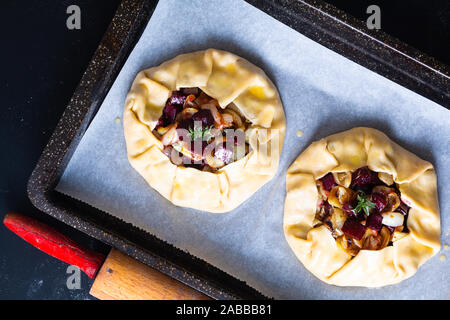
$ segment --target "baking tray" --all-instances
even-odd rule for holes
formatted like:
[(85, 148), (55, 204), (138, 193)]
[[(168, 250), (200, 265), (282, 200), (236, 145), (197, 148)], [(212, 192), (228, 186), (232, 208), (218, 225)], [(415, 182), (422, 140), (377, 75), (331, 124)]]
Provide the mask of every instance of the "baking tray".
[[(247, 285), (203, 261), (188, 254), (143, 231), (108, 214), (55, 191), (56, 186), (67, 164), (86, 130), (150, 18), (158, 1), (144, 0), (123, 0), (84, 75), (31, 176), (28, 185), (28, 193), (31, 200), (36, 207), (56, 218), (112, 246), (146, 264), (214, 298), (221, 299), (259, 299), (265, 297)], [(448, 68), (433, 59), (422, 54), (379, 31), (369, 32), (363, 23), (322, 2), (314, 1), (293, 1), (247, 0), (251, 4), (315, 41), (364, 66), (448, 108), (450, 99), (450, 81)]]

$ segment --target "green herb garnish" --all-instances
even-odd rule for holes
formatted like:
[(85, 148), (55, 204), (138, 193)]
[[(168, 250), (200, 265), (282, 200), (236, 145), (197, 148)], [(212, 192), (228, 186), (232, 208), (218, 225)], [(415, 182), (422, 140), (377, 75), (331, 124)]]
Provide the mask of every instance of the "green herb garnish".
[(376, 206), (374, 203), (368, 200), (368, 197), (362, 190), (358, 191), (357, 196), (358, 203), (356, 207), (352, 210), (355, 214), (357, 214), (362, 210), (365, 212), (366, 216), (369, 216), (370, 210), (371, 209), (375, 208)]
[(191, 141), (193, 141), (199, 139), (203, 141), (209, 142), (210, 139), (214, 137), (214, 135), (212, 132), (213, 126), (208, 126), (210, 127), (203, 128), (200, 126), (194, 126), (194, 128), (189, 128), (189, 134)]

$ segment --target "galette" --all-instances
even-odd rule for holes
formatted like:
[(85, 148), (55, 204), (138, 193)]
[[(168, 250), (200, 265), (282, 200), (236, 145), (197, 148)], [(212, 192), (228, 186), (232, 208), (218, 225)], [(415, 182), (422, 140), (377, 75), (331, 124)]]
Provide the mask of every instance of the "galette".
[(227, 212), (237, 207), (273, 177), (277, 170), (286, 127), (283, 107), (276, 88), (263, 71), (246, 60), (228, 52), (212, 49), (180, 55), (156, 67), (149, 68), (138, 73), (127, 96), (124, 111), (124, 131), (129, 161), (150, 186), (175, 205), (211, 212)]
[(301, 153), (288, 170), (286, 178), (286, 196), (284, 214), (284, 232), (286, 240), (297, 257), (309, 271), (326, 283), (341, 286), (379, 287), (397, 283), (412, 276), (418, 268), (440, 250), (440, 218), (437, 191), (437, 178), (433, 166), (390, 140), (385, 134), (374, 129), (359, 127), (327, 137), (313, 143)]

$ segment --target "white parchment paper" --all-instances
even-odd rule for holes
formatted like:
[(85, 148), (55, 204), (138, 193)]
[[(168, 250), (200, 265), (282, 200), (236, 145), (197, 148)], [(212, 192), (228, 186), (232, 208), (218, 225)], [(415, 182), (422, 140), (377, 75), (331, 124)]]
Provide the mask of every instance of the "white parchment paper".
[[(380, 129), (402, 146), (434, 164), (438, 175), (443, 244), (450, 241), (445, 232), (450, 230), (450, 190), (448, 186), (450, 171), (450, 111), (362, 67), (316, 43), (241, 0), (161, 0), (158, 5), (141, 38), (132, 52), (74, 154), (57, 187), (59, 191), (81, 200), (137, 226), (243, 280), (267, 296), (278, 298), (309, 299), (371, 299), (450, 298), (450, 251), (441, 253), (449, 255), (446, 261), (439, 260), (440, 253), (421, 267), (416, 275), (400, 284), (379, 289), (345, 288), (327, 285), (310, 274), (295, 257), (284, 238), (282, 224), (285, 189), (285, 172), (297, 155), (312, 142), (331, 134), (358, 126), (367, 126)], [(227, 50), (245, 58), (262, 68), (274, 82), (280, 93), (286, 113), (287, 133), (277, 176), (237, 209), (227, 214), (212, 214), (174, 206), (146, 184), (144, 180), (130, 165), (127, 160), (122, 124), (114, 120), (121, 117), (127, 92), (137, 72), (145, 68), (157, 65), (179, 54), (212, 47)], [(305, 133), (302, 137), (295, 136), (298, 129)]]

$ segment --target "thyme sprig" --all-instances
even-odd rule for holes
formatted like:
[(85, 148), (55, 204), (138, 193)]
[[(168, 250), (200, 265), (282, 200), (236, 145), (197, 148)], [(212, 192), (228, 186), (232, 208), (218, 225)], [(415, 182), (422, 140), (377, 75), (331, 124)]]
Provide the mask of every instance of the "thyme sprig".
[(375, 203), (374, 203), (369, 200), (368, 201), (368, 197), (362, 190), (358, 191), (357, 196), (358, 203), (356, 207), (352, 210), (355, 214), (358, 214), (362, 209), (367, 217), (370, 213), (370, 209), (372, 209), (376, 207)]
[(193, 141), (199, 139), (203, 141), (209, 142), (209, 140), (215, 136), (212, 132), (213, 126), (202, 128), (202, 126), (195, 126), (194, 124), (194, 128), (189, 128), (189, 136), (192, 142)]

